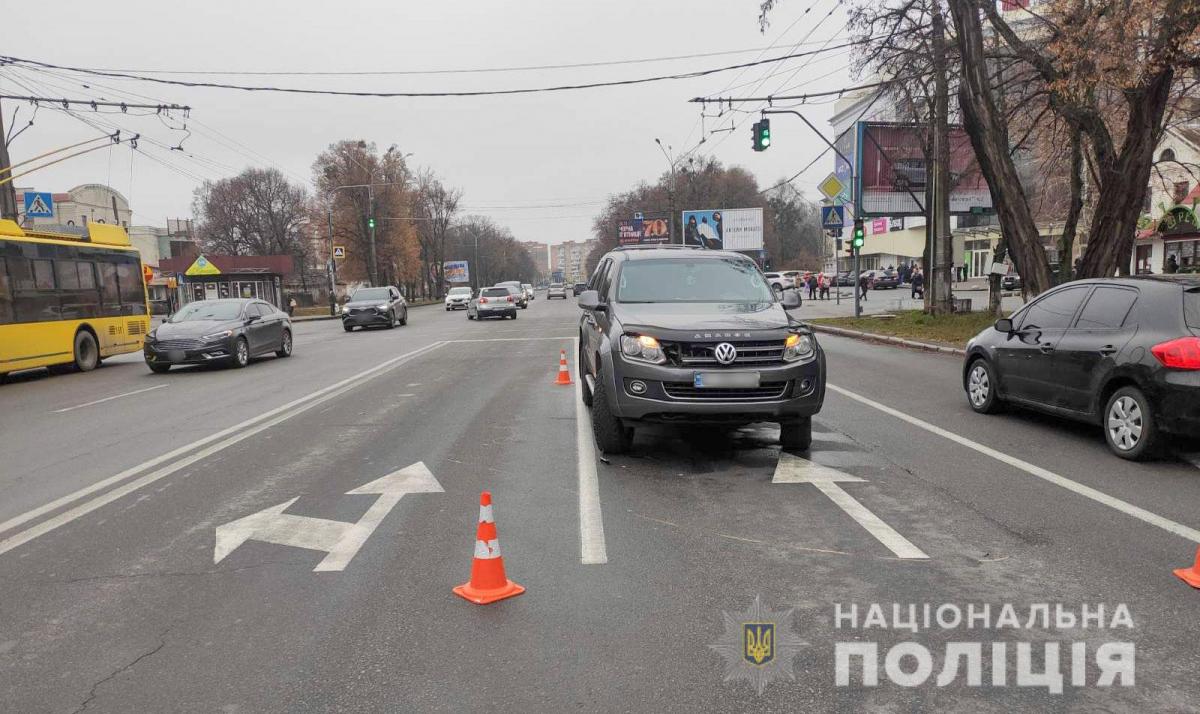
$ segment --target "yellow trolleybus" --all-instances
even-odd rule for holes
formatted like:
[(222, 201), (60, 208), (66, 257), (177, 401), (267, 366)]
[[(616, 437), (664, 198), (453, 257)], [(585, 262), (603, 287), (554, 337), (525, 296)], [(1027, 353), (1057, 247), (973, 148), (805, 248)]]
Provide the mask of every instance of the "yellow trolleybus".
[(125, 230), (118, 226), (90, 222), (85, 229), (57, 226), (24, 230), (11, 220), (0, 220), (0, 380), (8, 373), (31, 368), (73, 366), (84, 372), (95, 368), (104, 357), (141, 350), (150, 321), (144, 274), (139, 252), (131, 244)]

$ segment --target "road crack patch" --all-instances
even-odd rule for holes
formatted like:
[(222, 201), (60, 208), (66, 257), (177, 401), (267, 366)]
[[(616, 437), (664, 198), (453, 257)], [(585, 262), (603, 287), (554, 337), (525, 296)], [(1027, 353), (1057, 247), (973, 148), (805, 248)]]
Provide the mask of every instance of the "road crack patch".
[(89, 705), (97, 696), (100, 687), (125, 672), (130, 670), (144, 660), (159, 652), (166, 645), (166, 637), (171, 629), (171, 625), (158, 635), (158, 643), (152, 648), (138, 656), (128, 663), (118, 668), (110, 674), (94, 683), (91, 687), (87, 696), (73, 714), (78, 714), (88, 709)]

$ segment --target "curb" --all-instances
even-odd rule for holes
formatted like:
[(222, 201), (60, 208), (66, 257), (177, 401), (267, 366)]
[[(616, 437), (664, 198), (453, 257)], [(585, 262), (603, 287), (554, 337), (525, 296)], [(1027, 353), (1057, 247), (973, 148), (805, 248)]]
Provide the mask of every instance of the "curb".
[(841, 328), (814, 323), (807, 323), (814, 331), (827, 333), (839, 336), (873, 342), (890, 344), (937, 353), (965, 356), (966, 352), (963, 349), (910, 340), (898, 337)]

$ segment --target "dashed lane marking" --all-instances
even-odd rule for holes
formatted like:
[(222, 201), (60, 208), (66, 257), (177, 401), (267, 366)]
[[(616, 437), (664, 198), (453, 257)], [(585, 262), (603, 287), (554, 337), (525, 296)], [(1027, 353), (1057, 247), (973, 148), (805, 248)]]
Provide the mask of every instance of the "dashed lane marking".
[(167, 384), (162, 384), (111, 396), (81, 404), (73, 406), (55, 410), (51, 413), (63, 413), (99, 404), (113, 400), (167, 387)]

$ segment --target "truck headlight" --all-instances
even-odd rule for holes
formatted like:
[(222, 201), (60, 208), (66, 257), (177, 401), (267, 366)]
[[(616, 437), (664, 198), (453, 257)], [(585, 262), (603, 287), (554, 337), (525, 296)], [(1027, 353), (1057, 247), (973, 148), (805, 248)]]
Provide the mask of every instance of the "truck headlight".
[(662, 364), (666, 363), (666, 357), (657, 338), (646, 335), (636, 335), (626, 334), (621, 336), (621, 350), (623, 355), (630, 359), (642, 361), (654, 364)]
[(783, 354), (783, 359), (788, 362), (804, 360), (812, 357), (815, 352), (811, 336), (804, 334), (792, 334), (786, 339)]

